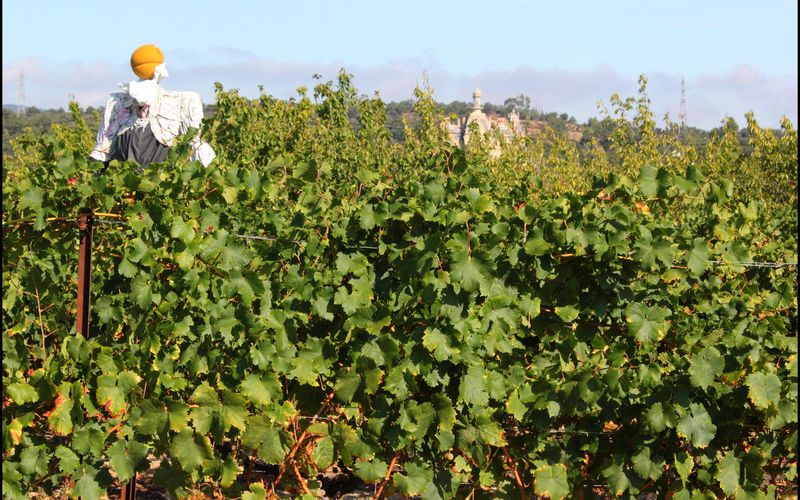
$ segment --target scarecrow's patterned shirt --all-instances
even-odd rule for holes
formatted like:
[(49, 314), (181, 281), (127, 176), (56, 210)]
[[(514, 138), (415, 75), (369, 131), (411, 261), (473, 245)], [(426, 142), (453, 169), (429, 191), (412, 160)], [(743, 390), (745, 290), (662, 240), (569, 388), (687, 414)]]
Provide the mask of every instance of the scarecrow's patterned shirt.
[[(110, 95), (105, 108), (105, 112), (96, 137), (96, 146), (89, 156), (99, 161), (105, 161), (116, 136), (131, 128), (143, 127), (149, 124), (154, 135), (158, 142), (171, 148), (175, 137), (184, 134), (191, 128), (199, 129), (203, 115), (202, 101), (196, 92), (185, 92), (167, 91), (159, 86), (156, 100), (150, 105), (142, 106), (126, 92), (114, 93)], [(192, 142), (193, 153), (191, 159), (201, 161), (206, 167), (216, 156), (212, 148), (197, 136)]]

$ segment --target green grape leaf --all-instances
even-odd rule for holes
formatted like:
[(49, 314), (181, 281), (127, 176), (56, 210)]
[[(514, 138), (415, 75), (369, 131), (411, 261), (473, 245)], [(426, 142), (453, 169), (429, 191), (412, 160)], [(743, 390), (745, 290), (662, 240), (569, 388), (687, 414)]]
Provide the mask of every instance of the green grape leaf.
[(571, 306), (556, 306), (555, 309), (556, 315), (563, 321), (569, 323), (573, 321), (578, 317), (580, 312), (578, 308)]
[(209, 456), (209, 450), (207, 444), (201, 436), (196, 436), (191, 429), (186, 428), (175, 436), (169, 448), (171, 456), (175, 457), (184, 471), (190, 472), (201, 467)]
[(103, 453), (105, 446), (105, 435), (97, 426), (85, 426), (78, 429), (74, 432), (71, 445), (73, 449), (82, 455), (90, 454), (97, 457)]
[(466, 255), (466, 258), (454, 258), (451, 267), (451, 277), (458, 282), (461, 288), (469, 292), (476, 291), (487, 278), (487, 273), (484, 266), (475, 258)]
[(452, 358), (459, 354), (459, 349), (450, 345), (450, 339), (437, 328), (428, 328), (423, 335), (423, 346), (431, 352), (437, 361), (453, 360)]
[(27, 208), (30, 208), (37, 212), (42, 210), (42, 204), (44, 200), (44, 193), (41, 189), (35, 188), (30, 188), (23, 193), (20, 197), (18, 207), (21, 211)]
[(388, 468), (386, 463), (378, 459), (374, 459), (370, 461), (357, 461), (354, 468), (354, 471), (358, 477), (367, 482), (376, 482), (383, 479), (386, 475)]
[(151, 400), (143, 400), (137, 406), (138, 412), (136, 417), (132, 419), (132, 423), (138, 433), (148, 435), (158, 434), (167, 428), (168, 416), (164, 407), (160, 408)]
[(563, 464), (551, 464), (537, 464), (534, 474), (534, 488), (537, 494), (542, 495), (554, 499), (566, 498), (571, 493), (566, 472), (566, 466)]
[(75, 491), (82, 499), (91, 500), (100, 500), (102, 496), (105, 496), (106, 492), (101, 488), (94, 476), (86, 472), (75, 482)]
[(660, 459), (660, 457), (651, 457), (651, 449), (648, 447), (644, 447), (640, 452), (633, 456), (632, 462), (635, 471), (642, 479), (657, 480), (664, 472), (665, 461)]
[(131, 283), (131, 296), (134, 302), (140, 309), (148, 309), (154, 301), (154, 298), (148, 278), (144, 275), (140, 274), (133, 279)]
[(54, 403), (54, 407), (47, 418), (49, 424), (56, 435), (67, 435), (71, 433), (73, 428), (73, 424), (71, 412), (75, 402), (69, 397), (71, 386), (68, 382), (64, 382), (59, 387), (57, 395)]
[(397, 473), (393, 475), (394, 482), (402, 493), (409, 495), (420, 495), (426, 490), (433, 479), (433, 471), (424, 465), (412, 462), (405, 465), (405, 474)]
[(657, 268), (657, 261), (660, 261), (663, 265), (668, 266), (672, 264), (673, 253), (671, 245), (669, 241), (661, 238), (656, 240), (646, 239), (639, 241), (636, 245), (638, 249), (636, 255), (636, 259), (640, 261), (645, 269), (651, 270)]
[(266, 500), (267, 496), (267, 492), (265, 487), (263, 483), (259, 482), (254, 482), (249, 485), (248, 491), (243, 492), (242, 496), (242, 500)]
[(781, 382), (777, 375), (770, 373), (757, 372), (747, 376), (745, 383), (748, 387), (748, 395), (750, 399), (756, 407), (763, 409), (769, 408), (771, 406), (777, 406), (780, 401), (781, 391)]
[(610, 488), (614, 495), (619, 496), (631, 487), (631, 483), (621, 464), (613, 463), (601, 470), (602, 474), (607, 480)]
[(648, 198), (653, 197), (657, 195), (659, 186), (657, 176), (658, 172), (657, 168), (649, 164), (645, 164), (641, 169), (637, 181), (642, 195)]
[(692, 386), (705, 389), (713, 383), (717, 377), (723, 373), (725, 362), (724, 358), (716, 348), (710, 346), (704, 348), (697, 354), (691, 358), (689, 370), (690, 379)]
[(686, 413), (679, 421), (677, 427), (677, 431), (678, 435), (687, 439), (694, 445), (700, 448), (705, 448), (714, 437), (717, 429), (703, 405), (692, 403)]
[(258, 455), (265, 462), (271, 464), (279, 464), (283, 462), (285, 455), (288, 451), (283, 442), (279, 430), (272, 427), (267, 427), (262, 430), (261, 437), (261, 442), (258, 448)]
[(701, 276), (710, 265), (709, 259), (710, 253), (709, 247), (705, 240), (699, 238), (694, 239), (692, 248), (687, 256), (687, 266), (692, 276), (697, 277)]
[(732, 451), (724, 453), (721, 459), (718, 460), (716, 478), (719, 482), (721, 489), (725, 494), (730, 496), (735, 494), (739, 488), (741, 460), (737, 459)]
[(646, 421), (651, 430), (655, 432), (660, 432), (667, 428), (675, 427), (677, 422), (674, 414), (669, 406), (664, 406), (661, 402), (657, 402), (650, 407), (645, 414)]
[(644, 344), (649, 344), (663, 339), (669, 328), (669, 323), (666, 319), (670, 314), (669, 310), (661, 307), (654, 307), (639, 303), (635, 303), (628, 306), (625, 312), (629, 332), (635, 336), (635, 338)]
[(240, 466), (232, 456), (228, 456), (223, 463), (220, 480), (220, 484), (225, 488), (231, 487), (234, 483), (236, 479), (244, 470), (242, 466)]
[(181, 432), (188, 425), (190, 417), (189, 414), (189, 406), (182, 402), (169, 400), (171, 401), (167, 401), (167, 408), (170, 430), (174, 432)]
[(7, 386), (6, 385), (6, 390), (11, 398), (16, 404), (21, 405), (30, 402), (35, 402), (39, 400), (39, 395), (33, 387), (24, 382), (16, 382)]
[(134, 441), (117, 440), (107, 451), (110, 462), (121, 483), (127, 483), (134, 475), (136, 471), (145, 471), (148, 465), (146, 460), (148, 449), (147, 445)]
[(675, 454), (674, 461), (674, 465), (685, 486), (689, 484), (689, 477), (694, 468), (694, 457), (682, 451)]
[(317, 442), (312, 455), (312, 458), (318, 469), (323, 470), (330, 466), (333, 462), (335, 457), (333, 441), (331, 437), (326, 436), (317, 441)]
[(259, 406), (264, 406), (268, 405), (273, 401), (279, 400), (282, 395), (282, 390), (281, 385), (277, 377), (274, 373), (266, 374), (249, 374), (242, 383), (242, 394), (251, 402)]
[(357, 391), (361, 384), (361, 377), (355, 370), (347, 372), (340, 372), (335, 385), (337, 399), (345, 403), (349, 403)]
[(58, 460), (58, 466), (60, 471), (67, 474), (74, 474), (79, 468), (81, 461), (74, 451), (60, 444), (53, 453)]
[(459, 387), (459, 393), (462, 399), (466, 404), (479, 407), (485, 407), (488, 403), (488, 393), (486, 390), (486, 376), (482, 367), (478, 365), (471, 365), (466, 373), (462, 378)]
[(26, 446), (19, 455), (20, 470), (24, 473), (30, 475), (42, 475), (47, 472), (48, 458), (47, 449), (41, 445), (39, 446)]

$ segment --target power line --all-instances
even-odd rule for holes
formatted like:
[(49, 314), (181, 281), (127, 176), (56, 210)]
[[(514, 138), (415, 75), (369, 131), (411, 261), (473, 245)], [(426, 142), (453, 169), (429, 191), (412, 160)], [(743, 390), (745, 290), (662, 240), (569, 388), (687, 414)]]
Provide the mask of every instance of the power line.
[[(308, 241), (287, 239), (267, 236), (263, 236), (240, 234), (235, 234), (234, 236), (241, 239), (268, 241), (286, 242), (295, 244), (300, 245), (304, 243), (308, 243)], [(362, 249), (377, 250), (380, 248), (376, 246), (366, 246), (362, 245), (352, 246), (342, 245), (346, 248), (353, 249)]]
[(686, 121), (686, 109), (685, 86), (685, 79), (683, 75), (681, 75), (681, 84), (680, 107), (680, 123), (682, 128), (685, 127)]
[(782, 263), (772, 262), (758, 262), (750, 261), (736, 262), (720, 261), (709, 261), (709, 263), (719, 265), (723, 265), (727, 264), (732, 265), (737, 265), (745, 267), (777, 268), (782, 268), (796, 266), (799, 264), (796, 262), (786, 262)]
[(21, 69), (19, 77), (19, 96), (18, 94), (19, 106), (17, 112), (19, 116), (25, 115), (25, 102), (24, 79), (24, 74)]
[(301, 244), (305, 242), (298, 240), (291, 240), (283, 239), (275, 237), (263, 236), (254, 235), (236, 234), (235, 237), (242, 239), (258, 240), (265, 241), (284, 241), (296, 244)]
[(96, 218), (92, 222), (95, 223), (110, 225), (120, 225), (131, 226), (128, 222), (116, 220), (107, 220)]

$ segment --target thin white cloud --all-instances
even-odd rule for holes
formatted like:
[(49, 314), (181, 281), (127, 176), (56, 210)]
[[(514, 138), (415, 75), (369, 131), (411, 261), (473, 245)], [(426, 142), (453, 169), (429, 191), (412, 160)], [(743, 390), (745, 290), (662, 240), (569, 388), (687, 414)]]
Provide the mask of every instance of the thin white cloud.
[(751, 110), (762, 125), (775, 126), (782, 116), (787, 115), (793, 123), (797, 124), (797, 75), (775, 76), (766, 75), (747, 65), (741, 65), (725, 75), (704, 75), (696, 79), (691, 86), (687, 86), (687, 100), (688, 102), (690, 93), (710, 100), (719, 95), (728, 95), (731, 106), (725, 110), (732, 117), (742, 116)]
[[(539, 109), (572, 115), (580, 121), (599, 116), (596, 103), (601, 100), (608, 108), (610, 95), (635, 96), (638, 88), (637, 75), (623, 74), (606, 64), (583, 70), (539, 69), (524, 65), (509, 71), (488, 71), (470, 75), (457, 74), (444, 70), (434, 58), (393, 60), (381, 65), (369, 67), (346, 67), (360, 93), (371, 96), (377, 90), (385, 101), (411, 100), (415, 88), (426, 74), (436, 99), (442, 102), (469, 101), (474, 87), (482, 88), (484, 102), (502, 104), (506, 98), (524, 94), (531, 98), (533, 106)], [(324, 81), (335, 79), (343, 62), (316, 64), (258, 58), (248, 51), (219, 47), (203, 55), (194, 52), (175, 53), (167, 64), (171, 75), (163, 84), (168, 89), (199, 91), (205, 102), (213, 102), (213, 82), (220, 81), (226, 89), (237, 88), (243, 96), (256, 97), (262, 84), (267, 93), (279, 98), (294, 97), (299, 86), (306, 86), (312, 92), (316, 82), (311, 76), (319, 73)], [(797, 124), (797, 74), (767, 75), (747, 65), (741, 65), (724, 74), (706, 74), (686, 78), (686, 101), (688, 124), (706, 129), (716, 127), (729, 115), (742, 122), (744, 113), (753, 110), (761, 125), (775, 127), (784, 114)], [(3, 95), (7, 104), (16, 104), (20, 71), (24, 71), (26, 104), (44, 108), (65, 107), (68, 94), (74, 94), (82, 106), (102, 106), (109, 92), (116, 91), (118, 83), (134, 78), (127, 65), (112, 66), (100, 63), (52, 64), (40, 58), (32, 58), (3, 65)], [(680, 102), (680, 74), (655, 73), (648, 75), (648, 93), (654, 113), (660, 120), (666, 112), (677, 121)]]
[[(104, 105), (109, 93), (117, 90), (116, 83), (132, 79), (126, 74), (127, 67), (115, 68), (100, 62), (90, 63), (72, 62), (55, 65), (41, 58), (31, 58), (3, 66), (3, 88), (4, 104), (18, 104), (20, 74), (24, 75), (24, 105), (42, 108), (65, 108), (71, 96), (84, 106)], [(14, 100), (8, 97), (14, 95)]]

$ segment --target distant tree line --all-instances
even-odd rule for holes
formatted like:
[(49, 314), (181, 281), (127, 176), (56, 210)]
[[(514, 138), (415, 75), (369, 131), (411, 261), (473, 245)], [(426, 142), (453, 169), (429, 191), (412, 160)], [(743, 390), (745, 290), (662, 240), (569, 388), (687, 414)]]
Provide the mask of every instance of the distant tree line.
[[(40, 109), (36, 107), (24, 107), (24, 113), (20, 114), (16, 107), (12, 108), (3, 107), (2, 142), (4, 156), (10, 152), (10, 140), (22, 133), (25, 129), (30, 128), (33, 134), (42, 134), (48, 132), (52, 124), (68, 124), (74, 122), (68, 109)], [(96, 129), (98, 125), (98, 119), (95, 115), (103, 112), (101, 108), (89, 107), (82, 111), (84, 118), (90, 126)]]
[[(566, 113), (548, 112), (532, 107), (530, 98), (522, 94), (505, 100), (503, 104), (483, 103), (483, 110), (486, 114), (506, 117), (514, 110), (522, 120), (541, 121), (558, 133), (565, 133), (568, 125), (579, 126), (582, 132), (581, 144), (590, 145), (593, 140), (605, 147), (609, 144), (609, 136), (613, 126), (609, 118), (589, 118), (586, 123), (578, 123), (576, 119)], [(21, 115), (14, 107), (3, 107), (3, 155), (10, 153), (10, 141), (28, 128), (34, 133), (46, 133), (52, 124), (68, 124), (72, 122), (72, 117), (68, 109), (40, 109), (36, 107), (27, 107)], [(410, 126), (415, 126), (417, 118), (413, 110), (414, 101), (408, 100), (385, 103), (387, 119), (387, 127), (395, 140), (401, 142), (405, 140), (403, 120), (407, 121)], [(727, 129), (737, 130), (741, 144), (746, 153), (749, 149), (749, 133), (747, 127), (741, 128), (733, 118), (729, 118), (725, 124), (710, 131), (688, 126), (682, 128), (682, 133), (685, 139), (702, 149), (713, 135), (721, 135)], [(463, 117), (468, 115), (473, 108), (470, 102), (453, 101), (439, 104), (445, 117)], [(90, 106), (82, 110), (83, 117), (91, 128), (97, 129), (104, 108)], [(207, 118), (213, 116), (217, 106), (208, 103), (203, 111)], [(354, 108), (350, 114), (350, 121), (356, 129), (359, 125), (357, 113)]]

